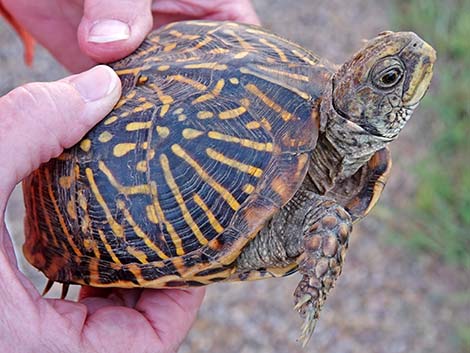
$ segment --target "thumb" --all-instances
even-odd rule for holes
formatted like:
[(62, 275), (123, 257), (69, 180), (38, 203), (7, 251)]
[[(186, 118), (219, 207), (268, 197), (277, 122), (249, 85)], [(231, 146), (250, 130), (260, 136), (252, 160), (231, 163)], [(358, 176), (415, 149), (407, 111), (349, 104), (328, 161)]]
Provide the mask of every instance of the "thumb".
[(86, 133), (90, 129), (111, 110), (119, 98), (121, 90), (120, 80), (111, 68), (104, 66), (98, 66), (83, 73), (65, 78), (59, 81), (48, 83), (30, 83), (15, 89), (6, 95), (0, 98), (0, 205), (4, 204), (10, 192), (16, 184), (29, 174), (41, 164), (60, 154), (64, 148), (70, 147), (79, 141)]

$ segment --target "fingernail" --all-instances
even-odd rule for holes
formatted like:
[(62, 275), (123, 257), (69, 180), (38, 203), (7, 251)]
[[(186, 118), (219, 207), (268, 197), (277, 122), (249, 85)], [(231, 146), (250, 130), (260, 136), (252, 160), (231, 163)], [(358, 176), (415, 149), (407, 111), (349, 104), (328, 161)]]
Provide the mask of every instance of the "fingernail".
[(116, 75), (110, 67), (104, 65), (100, 65), (89, 70), (70, 79), (70, 83), (76, 88), (86, 102), (96, 101), (105, 97), (114, 91), (118, 83), (118, 79)]
[(128, 24), (117, 20), (101, 20), (94, 23), (91, 28), (89, 32), (88, 38), (88, 42), (99, 43), (106, 43), (129, 39), (130, 35), (130, 28)]

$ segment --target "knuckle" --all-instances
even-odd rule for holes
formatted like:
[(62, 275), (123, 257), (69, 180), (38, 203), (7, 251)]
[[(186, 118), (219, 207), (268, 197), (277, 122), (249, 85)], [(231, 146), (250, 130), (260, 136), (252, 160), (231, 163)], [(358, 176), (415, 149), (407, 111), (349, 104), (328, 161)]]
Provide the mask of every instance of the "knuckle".
[(32, 83), (28, 83), (13, 90), (3, 97), (3, 110), (12, 113), (18, 111), (18, 107), (28, 107), (32, 106), (37, 105), (37, 100), (34, 93), (37, 89), (37, 85)]
[(78, 121), (83, 120), (75, 118), (82, 113), (84, 108), (83, 102), (76, 92), (69, 84), (62, 82), (55, 82), (53, 83), (27, 83), (13, 90), (1, 98), (1, 108), (0, 131), (1, 135), (8, 134), (15, 130), (28, 131), (29, 134), (40, 137), (42, 141), (48, 141), (48, 146), (55, 146), (54, 150), (62, 147), (64, 138), (63, 134), (68, 134), (70, 129), (65, 129), (71, 120)]

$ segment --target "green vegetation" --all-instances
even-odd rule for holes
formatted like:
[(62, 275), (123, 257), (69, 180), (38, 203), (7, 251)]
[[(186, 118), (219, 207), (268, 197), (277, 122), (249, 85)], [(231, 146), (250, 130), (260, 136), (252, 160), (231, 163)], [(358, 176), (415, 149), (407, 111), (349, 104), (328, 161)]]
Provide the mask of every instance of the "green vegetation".
[(426, 118), (430, 134), (433, 138), (426, 158), (418, 163), (416, 168), (417, 186), (415, 200), (411, 210), (405, 210), (409, 221), (400, 226), (400, 230), (411, 247), (432, 252), (442, 257), (448, 262), (470, 270), (470, 63), (470, 0), (396, 0), (395, 24), (398, 28), (411, 30), (418, 33), (436, 49), (438, 57), (435, 72), (433, 89), (429, 92), (421, 107), (429, 114)]
[[(422, 103), (422, 108), (425, 112), (429, 130), (427, 135), (432, 137), (427, 157), (417, 163), (415, 172), (417, 183), (415, 198), (408, 209), (397, 211), (405, 221), (399, 225), (399, 232), (405, 244), (414, 249), (427, 251), (441, 257), (449, 263), (470, 271), (470, 34), (470, 0), (395, 0), (396, 8), (394, 22), (400, 30), (407, 29), (417, 32), (436, 49), (438, 57), (432, 89)], [(470, 353), (470, 326), (466, 323), (455, 320), (455, 338), (460, 352)]]
[(468, 325), (461, 325), (456, 327), (457, 333), (457, 337), (460, 341), (461, 351), (465, 353), (470, 351), (470, 326)]

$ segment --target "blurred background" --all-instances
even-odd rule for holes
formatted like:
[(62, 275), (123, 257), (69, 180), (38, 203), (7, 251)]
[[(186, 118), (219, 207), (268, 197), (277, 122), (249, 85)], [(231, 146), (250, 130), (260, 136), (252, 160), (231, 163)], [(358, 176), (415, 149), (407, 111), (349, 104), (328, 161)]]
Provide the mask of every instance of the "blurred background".
[[(355, 228), (344, 270), (323, 311), (309, 346), (303, 351), (296, 342), (301, 322), (292, 308), (292, 293), (300, 278), (297, 274), (287, 278), (247, 283), (214, 285), (210, 287), (195, 326), (180, 349), (180, 353), (219, 352), (236, 353), (301, 352), (305, 351), (326, 353), (381, 352), (393, 353), (406, 352), (470, 352), (470, 65), (470, 0), (377, 0), (373, 1), (359, 0), (253, 0), (264, 26), (309, 48), (334, 62), (341, 63), (360, 47), (363, 39), (371, 38), (383, 30), (413, 30), (437, 49), (438, 61), (431, 89), (406, 129), (392, 148), (394, 163), (391, 179), (379, 204), (368, 218)], [(33, 68), (26, 68), (22, 61), (22, 45), (9, 27), (0, 21), (0, 96), (24, 82), (54, 80), (67, 74), (44, 50), (38, 49)], [(23, 269), (42, 291), (45, 281), (43, 276), (23, 261), (21, 252), (23, 207), (19, 187), (11, 198), (7, 211), (7, 224), (18, 247), (18, 255)]]

